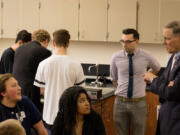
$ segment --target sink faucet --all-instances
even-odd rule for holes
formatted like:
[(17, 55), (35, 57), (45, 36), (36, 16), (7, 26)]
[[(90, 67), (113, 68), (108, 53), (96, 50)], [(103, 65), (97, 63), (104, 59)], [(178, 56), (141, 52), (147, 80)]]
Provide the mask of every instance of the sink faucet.
[(99, 64), (96, 64), (88, 67), (88, 72), (91, 72), (91, 70), (94, 66), (96, 69), (96, 80), (90, 83), (90, 84), (94, 86), (95, 85), (97, 87), (102, 86), (104, 84), (98, 80), (99, 70)]

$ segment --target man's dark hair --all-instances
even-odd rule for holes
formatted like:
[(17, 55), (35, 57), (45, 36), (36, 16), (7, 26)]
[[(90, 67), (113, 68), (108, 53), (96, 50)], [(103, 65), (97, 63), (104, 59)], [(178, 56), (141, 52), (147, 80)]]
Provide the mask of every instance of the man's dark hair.
[(53, 34), (53, 39), (57, 46), (61, 47), (65, 47), (66, 49), (68, 42), (69, 44), (70, 36), (70, 35), (68, 31), (64, 29), (62, 29), (55, 31)]
[(22, 40), (23, 43), (28, 43), (26, 42), (32, 41), (31, 32), (30, 34), (27, 30), (24, 30), (20, 31), (17, 35), (15, 42), (16, 43), (20, 40)]
[(125, 29), (121, 32), (126, 35), (129, 34), (133, 34), (133, 38), (139, 40), (139, 32), (138, 34), (137, 30), (130, 28), (126, 28), (128, 29)]

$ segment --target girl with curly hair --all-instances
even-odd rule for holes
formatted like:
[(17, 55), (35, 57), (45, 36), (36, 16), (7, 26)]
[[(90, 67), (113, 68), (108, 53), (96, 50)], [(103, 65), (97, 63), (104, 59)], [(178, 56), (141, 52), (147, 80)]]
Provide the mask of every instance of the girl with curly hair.
[(59, 104), (59, 111), (53, 125), (52, 132), (52, 134), (50, 135), (105, 135), (105, 130), (102, 119), (101, 118), (91, 107), (90, 100), (86, 91), (84, 88), (78, 86), (74, 86), (65, 90), (60, 99)]

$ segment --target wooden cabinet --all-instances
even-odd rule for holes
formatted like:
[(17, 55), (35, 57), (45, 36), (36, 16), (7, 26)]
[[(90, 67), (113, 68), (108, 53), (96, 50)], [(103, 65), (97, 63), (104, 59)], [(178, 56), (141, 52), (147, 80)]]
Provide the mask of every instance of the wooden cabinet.
[[(94, 102), (93, 102), (92, 106), (94, 110), (100, 114), (103, 120), (106, 130), (106, 134), (109, 135), (116, 135), (115, 128), (114, 129), (113, 114), (113, 108), (114, 104), (115, 96), (111, 96), (111, 97), (101, 100)], [(157, 123), (157, 110), (159, 104), (158, 100), (158, 96), (150, 92), (146, 92), (147, 108), (147, 115), (146, 128), (145, 135), (155, 135), (156, 131)], [(132, 131), (130, 131), (130, 134), (132, 134)]]
[(15, 38), (17, 33), (19, 30), (19, 7), (20, 1), (18, 0), (3, 0), (3, 5), (2, 20), (3, 35), (1, 36), (4, 38)]
[(159, 20), (160, 16), (159, 7), (160, 3), (159, 0), (139, 0), (138, 5), (138, 30), (140, 34), (140, 42), (145, 43), (160, 43), (160, 27)]
[(20, 13), (19, 24), (19, 30), (25, 29), (31, 32), (33, 32), (33, 31), (38, 29), (39, 27), (39, 0), (20, 0), (19, 15)]
[(40, 28), (48, 30), (52, 34), (55, 30), (60, 29), (68, 29), (71, 35), (71, 40), (94, 41), (119, 41), (121, 36), (122, 29), (129, 27), (136, 28), (136, 0), (90, 0), (0, 0), (3, 2), (1, 10), (2, 10), (1, 22), (0, 22), (3, 30), (2, 37), (5, 38), (15, 38), (18, 32), (23, 29), (26, 29), (31, 32), (35, 30)]
[(156, 131), (157, 123), (158, 107), (159, 103), (158, 98), (159, 100), (158, 95), (154, 94), (150, 92), (146, 92), (147, 108), (147, 113), (146, 128), (145, 135), (155, 135)]
[[(165, 25), (171, 21), (178, 20), (180, 19), (180, 13), (179, 15), (180, 9), (180, 0), (160, 0), (160, 9), (159, 7), (160, 11), (160, 26), (161, 30), (160, 30), (162, 34), (162, 29), (164, 26)], [(161, 35), (161, 39), (162, 41), (162, 37)]]
[(171, 21), (175, 20), (179, 20), (180, 16), (179, 12), (180, 2), (179, 0), (139, 0), (138, 21), (138, 30), (140, 34), (140, 42), (145, 43), (162, 43), (162, 30), (163, 26)]
[(80, 0), (80, 6), (79, 23), (79, 29), (80, 35), (79, 39), (81, 40), (92, 41), (106, 41), (107, 23), (107, 10), (106, 5), (107, 7), (107, 1), (105, 0)]
[(128, 28), (135, 28), (136, 30), (136, 24), (137, 6), (137, 1), (135, 0), (107, 0), (109, 1), (108, 16), (108, 41), (114, 41), (119, 42), (121, 38), (122, 32), (123, 29)]
[[(1, 37), (6, 38), (15, 38), (17, 33), (22, 29), (26, 29), (32, 32), (36, 29), (41, 28), (47, 29), (51, 33), (58, 29), (64, 28), (69, 30), (71, 35), (71, 39), (74, 40), (99, 41), (111, 41), (116, 42), (120, 40), (122, 31), (125, 28), (135, 28), (137, 27), (140, 34), (140, 42), (145, 43), (162, 43), (162, 27), (169, 22), (175, 20), (179, 20), (180, 16), (179, 12), (180, 2), (179, 0), (0, 0), (1, 4), (0, 15), (0, 19)], [(138, 1), (138, 13), (136, 2)]]
[(121, 36), (122, 30), (126, 28), (136, 28), (136, 15), (137, 11), (136, 4), (137, 0), (102, 0), (80, 0), (80, 20), (79, 22), (80, 40), (99, 41), (113, 41), (117, 42), (120, 40)]
[(115, 96), (110, 96), (112, 97), (109, 97), (105, 99), (97, 101), (92, 104), (93, 109), (100, 114), (103, 120), (106, 131), (106, 135), (116, 135), (114, 126), (113, 117), (113, 109)]
[(113, 111), (115, 96), (113, 96), (111, 97), (106, 99), (102, 101), (102, 116), (104, 123), (104, 124), (106, 128), (106, 134), (109, 135), (114, 135), (116, 134), (113, 120)]
[(40, 6), (41, 4), (40, 11), (40, 27), (41, 29), (45, 29), (51, 34), (55, 31), (57, 23), (57, 15), (56, 15), (58, 11), (58, 9), (57, 0), (40, 0)]
[[(40, 27), (47, 29), (51, 34), (54, 30), (62, 28), (67, 29), (70, 31), (72, 41), (73, 40), (92, 41), (120, 41), (122, 29), (129, 27), (134, 28), (136, 27), (136, 0), (132, 1), (133, 0), (109, 0), (109, 2), (106, 0), (50, 0), (40, 0), (41, 4), (40, 13)], [(109, 38), (107, 37), (109, 32)], [(126, 14), (123, 12), (126, 11)]]
[(2, 30), (1, 34), (3, 38), (16, 38), (17, 33), (21, 30), (24, 29), (25, 29), (31, 32), (39, 28), (39, 6), (38, 8), (39, 1), (37, 0), (2, 0), (1, 7), (1, 13), (2, 11), (1, 18), (1, 30)]
[(2, 0), (0, 0), (0, 38), (1, 38), (3, 33), (2, 32), (2, 7), (1, 9), (2, 5)]
[(79, 13), (78, 7), (79, 3), (79, 0), (58, 0), (58, 4), (57, 2), (58, 8), (58, 12), (56, 13), (57, 15), (57, 20), (56, 29), (66, 29), (70, 32), (71, 38), (71, 40), (78, 40), (78, 27), (79, 19), (78, 21)]
[(67, 29), (70, 33), (72, 41), (73, 40), (77, 40), (78, 38), (78, 7), (79, 1), (77, 0), (40, 0), (41, 7), (40, 8), (40, 28), (42, 28), (48, 30), (50, 33), (51, 35), (55, 30), (62, 29)]

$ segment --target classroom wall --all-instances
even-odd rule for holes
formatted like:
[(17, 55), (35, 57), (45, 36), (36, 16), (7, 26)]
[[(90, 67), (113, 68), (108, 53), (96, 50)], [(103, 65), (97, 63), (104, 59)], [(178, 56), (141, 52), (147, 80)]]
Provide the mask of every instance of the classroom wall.
[[(122, 49), (121, 45), (119, 43), (109, 42), (97, 42), (79, 41), (71, 41), (70, 44), (68, 51), (68, 54), (78, 61), (84, 63), (94, 63), (105, 64), (109, 64), (112, 54)], [(140, 42), (139, 47), (144, 49), (151, 53), (156, 59), (160, 62), (161, 66), (166, 66), (167, 61), (170, 55), (167, 53), (165, 47), (161, 44), (141, 44)], [(15, 39), (0, 39), (0, 57), (3, 51), (3, 50), (7, 48), (13, 44)], [(52, 50), (53, 50), (51, 44), (53, 43), (50, 43), (49, 49)]]

